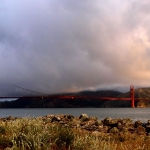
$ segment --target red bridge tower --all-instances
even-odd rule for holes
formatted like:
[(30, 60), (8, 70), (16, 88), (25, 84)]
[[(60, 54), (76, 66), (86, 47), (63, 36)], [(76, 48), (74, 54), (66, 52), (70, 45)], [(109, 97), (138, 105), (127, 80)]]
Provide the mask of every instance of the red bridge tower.
[(131, 107), (134, 108), (135, 107), (134, 100), (134, 86), (132, 84), (130, 87), (130, 91), (131, 103)]

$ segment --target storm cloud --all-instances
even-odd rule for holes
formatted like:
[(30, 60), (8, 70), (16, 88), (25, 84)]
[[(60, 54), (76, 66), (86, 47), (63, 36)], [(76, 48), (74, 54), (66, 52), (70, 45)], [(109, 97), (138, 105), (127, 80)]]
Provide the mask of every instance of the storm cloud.
[(132, 84), (136, 86), (150, 86), (150, 22), (150, 2), (147, 0), (143, 1), (137, 0), (129, 0), (125, 1), (119, 0), (114, 1), (112, 0), (82, 0), (78, 1), (74, 0), (34, 0), (30, 1), (6, 0), (4, 1), (0, 1), (0, 67), (1, 71), (0, 78), (0, 85), (1, 89), (7, 85), (17, 85), (29, 89), (45, 93), (53, 93), (79, 91), (86, 89), (95, 89), (107, 87), (128, 86)]

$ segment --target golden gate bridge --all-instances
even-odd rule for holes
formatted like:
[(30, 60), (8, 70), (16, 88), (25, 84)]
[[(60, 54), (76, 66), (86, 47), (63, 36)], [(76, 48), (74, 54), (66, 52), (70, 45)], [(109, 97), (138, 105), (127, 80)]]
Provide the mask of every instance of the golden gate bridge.
[(81, 99), (90, 99), (95, 100), (93, 99), (100, 100), (127, 100), (131, 101), (131, 107), (134, 108), (135, 106), (135, 100), (145, 100), (140, 98), (135, 98), (134, 95), (134, 87), (132, 84), (130, 87), (130, 97), (126, 98), (127, 97), (109, 97), (93, 96), (88, 96), (72, 95), (64, 95), (66, 94), (59, 95), (61, 94), (57, 95), (51, 95), (45, 94), (31, 90), (27, 89), (14, 85), (13, 86), (15, 87), (26, 91), (31, 92), (37, 95), (32, 96), (34, 95), (24, 96), (0, 96), (0, 99), (2, 99), (17, 98), (15, 99), (20, 98), (43, 98), (41, 99), (46, 98), (48, 98), (53, 99), (51, 98), (59, 99), (63, 99), (61, 100), (66, 99), (72, 100)]

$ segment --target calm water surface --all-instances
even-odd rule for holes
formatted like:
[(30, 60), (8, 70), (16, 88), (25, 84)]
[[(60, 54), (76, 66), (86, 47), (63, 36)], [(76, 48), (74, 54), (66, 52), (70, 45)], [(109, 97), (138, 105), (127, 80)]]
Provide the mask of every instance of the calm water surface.
[(95, 116), (99, 118), (100, 119), (104, 119), (105, 117), (118, 118), (129, 118), (133, 119), (133, 121), (137, 120), (141, 120), (144, 122), (145, 122), (150, 119), (150, 108), (40, 108), (36, 109), (0, 109), (0, 116), (1, 118), (4, 117), (12, 116), (17, 117), (34, 117), (43, 116), (49, 114), (70, 114), (75, 116), (79, 116), (80, 114), (85, 113), (89, 115), (90, 116)]

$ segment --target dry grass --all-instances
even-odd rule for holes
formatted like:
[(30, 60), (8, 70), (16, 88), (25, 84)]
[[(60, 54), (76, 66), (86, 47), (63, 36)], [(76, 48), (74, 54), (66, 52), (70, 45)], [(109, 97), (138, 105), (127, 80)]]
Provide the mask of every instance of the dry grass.
[(142, 135), (132, 134), (128, 132), (116, 133), (117, 134), (112, 133), (112, 134), (96, 132), (89, 132), (84, 130), (78, 129), (74, 129), (60, 125), (56, 124), (48, 123), (43, 122), (42, 118), (25, 118), (21, 119), (17, 119), (13, 121), (0, 122), (0, 149), (13, 150), (150, 150), (150, 137), (145, 135)]

